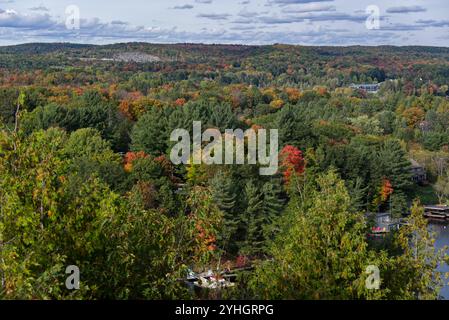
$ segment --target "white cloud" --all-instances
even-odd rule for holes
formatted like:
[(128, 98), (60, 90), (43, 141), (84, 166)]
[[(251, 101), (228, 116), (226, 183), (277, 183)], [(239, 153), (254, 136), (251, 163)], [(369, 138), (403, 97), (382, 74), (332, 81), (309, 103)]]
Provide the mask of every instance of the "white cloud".
[(336, 11), (336, 9), (335, 5), (326, 4), (322, 3), (308, 3), (296, 8), (293, 8), (289, 7), (288, 9), (286, 8), (283, 9), (282, 12), (289, 13), (298, 13), (315, 12), (332, 11)]
[(299, 4), (304, 4), (320, 2), (332, 2), (335, 0), (268, 0), (268, 4), (286, 5)]
[(25, 14), (19, 13), (12, 9), (4, 10), (0, 10), (0, 28), (26, 28), (41, 29), (48, 28), (54, 26), (56, 22), (47, 14)]
[(196, 16), (199, 18), (204, 18), (214, 20), (226, 20), (231, 16), (230, 14), (220, 13), (201, 13)]
[[(9, 0), (0, 0), (0, 38), (0, 44), (34, 41), (63, 41), (97, 43), (106, 43), (128, 41), (232, 43), (249, 44), (290, 43), (305, 44), (396, 44), (449, 45), (449, 39), (445, 41), (449, 25), (449, 21), (444, 14), (449, 8), (448, 2), (441, 0), (435, 0), (424, 7), (414, 6), (388, 7), (392, 0), (378, 0), (380, 6), (387, 14), (381, 15), (381, 29), (376, 31), (366, 29), (365, 24), (367, 16), (364, 1), (356, 0), (315, 1), (309, 0), (227, 0), (218, 1), (206, 0), (178, 0), (169, 7), (166, 0), (153, 0), (148, 2), (129, 0), (127, 4), (113, 2), (106, 8), (91, 0), (76, 0), (81, 10), (81, 28), (77, 30), (67, 30), (65, 26), (65, 6), (70, 0), (58, 0), (62, 5), (50, 5), (50, 0), (39, 6), (35, 6), (35, 0), (25, 0), (11, 4), (3, 5)], [(407, 3), (399, 0), (394, 4)], [(414, 13), (419, 12), (419, 21)], [(4, 6), (12, 7), (5, 11)]]
[(396, 14), (412, 13), (421, 12), (426, 12), (427, 10), (426, 8), (419, 6), (400, 6), (396, 7), (392, 7), (387, 9), (386, 11), (387, 13)]
[(46, 7), (42, 5), (38, 6), (37, 6), (29, 8), (29, 10), (34, 11), (43, 11), (48, 12), (50, 11), (49, 8)]

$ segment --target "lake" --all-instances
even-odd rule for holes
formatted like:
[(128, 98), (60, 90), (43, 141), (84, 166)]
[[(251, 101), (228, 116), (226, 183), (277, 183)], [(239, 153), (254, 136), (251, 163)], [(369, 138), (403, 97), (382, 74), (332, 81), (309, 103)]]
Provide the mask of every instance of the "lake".
[[(449, 246), (449, 222), (445, 222), (431, 221), (429, 224), (429, 229), (436, 233), (436, 239), (435, 246), (438, 250), (445, 246)], [(445, 300), (449, 300), (449, 286), (447, 283), (449, 280), (447, 278), (445, 287), (441, 290), (440, 294)], [(439, 267), (437, 271), (444, 272), (449, 272), (449, 265), (445, 264)]]

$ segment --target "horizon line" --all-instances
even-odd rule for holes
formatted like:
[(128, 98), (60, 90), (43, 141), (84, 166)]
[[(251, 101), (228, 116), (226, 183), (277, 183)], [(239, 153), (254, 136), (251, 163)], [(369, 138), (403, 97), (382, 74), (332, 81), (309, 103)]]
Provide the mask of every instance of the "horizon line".
[(0, 44), (0, 48), (24, 46), (27, 45), (69, 45), (92, 46), (102, 47), (116, 45), (135, 44), (158, 45), (192, 45), (215, 46), (228, 46), (251, 47), (259, 47), (282, 46), (303, 47), (318, 48), (323, 47), (338, 48), (361, 47), (377, 48), (380, 47), (403, 48), (417, 47), (420, 48), (436, 48), (449, 49), (449, 46), (442, 46), (420, 45), (419, 44), (413, 45), (399, 45), (383, 44), (373, 45), (365, 44), (333, 45), (329, 44), (323, 45), (311, 45), (303, 44), (281, 43), (259, 44), (245, 44), (228, 42), (230, 43), (196, 42), (166, 42), (132, 41), (123, 41), (100, 44), (77, 42), (65, 42), (61, 41), (41, 42), (26, 42), (6, 45)]

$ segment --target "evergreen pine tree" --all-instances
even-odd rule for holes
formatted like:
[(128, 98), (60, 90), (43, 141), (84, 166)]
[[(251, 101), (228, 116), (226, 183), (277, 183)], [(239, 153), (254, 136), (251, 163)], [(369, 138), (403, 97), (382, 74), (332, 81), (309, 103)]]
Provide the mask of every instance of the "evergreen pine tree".
[(360, 212), (366, 209), (367, 205), (366, 196), (368, 187), (363, 187), (363, 180), (361, 177), (357, 177), (355, 181), (356, 182), (352, 181), (349, 183), (348, 190), (351, 197), (351, 208), (356, 212)]
[(215, 203), (224, 214), (224, 219), (223, 232), (219, 239), (222, 248), (227, 251), (237, 251), (237, 231), (241, 220), (238, 214), (237, 201), (237, 196), (234, 183), (231, 177), (220, 170), (210, 182), (212, 192), (212, 196)]
[(284, 202), (282, 198), (282, 189), (280, 180), (271, 180), (263, 185), (262, 189), (263, 199), (262, 215), (264, 223), (263, 224), (263, 235), (266, 241), (273, 239), (278, 229), (278, 218), (284, 207)]
[(245, 236), (240, 249), (242, 254), (247, 255), (252, 255), (261, 253), (263, 249), (264, 238), (263, 235), (263, 227), (264, 219), (262, 209), (263, 204), (262, 199), (262, 195), (256, 185), (253, 181), (248, 181), (245, 186), (246, 209), (242, 219), (242, 224), (245, 229)]
[(216, 106), (212, 107), (210, 121), (213, 126), (219, 128), (220, 131), (223, 131), (227, 129), (231, 129), (235, 128), (238, 122), (234, 113), (230, 105), (228, 104), (223, 104)]
[(410, 187), (412, 183), (411, 170), (411, 164), (405, 151), (398, 140), (387, 140), (382, 147), (378, 155), (378, 170), (379, 180), (383, 177), (391, 181), (393, 189), (402, 191)]
[(408, 207), (407, 199), (404, 193), (400, 191), (398, 191), (393, 193), (390, 197), (390, 212), (393, 218), (399, 218), (403, 216), (403, 214), (407, 213)]
[(131, 146), (132, 151), (143, 151), (148, 154), (153, 155), (159, 155), (164, 153), (167, 149), (168, 136), (167, 127), (167, 119), (161, 110), (154, 108), (152, 108), (140, 118), (133, 128), (131, 134), (132, 145)]
[(289, 105), (280, 110), (277, 120), (276, 128), (279, 128), (280, 144), (281, 146), (292, 145), (301, 149), (301, 150), (305, 150), (310, 147), (314, 147), (316, 143), (316, 137), (311, 128), (311, 124), (303, 109)]

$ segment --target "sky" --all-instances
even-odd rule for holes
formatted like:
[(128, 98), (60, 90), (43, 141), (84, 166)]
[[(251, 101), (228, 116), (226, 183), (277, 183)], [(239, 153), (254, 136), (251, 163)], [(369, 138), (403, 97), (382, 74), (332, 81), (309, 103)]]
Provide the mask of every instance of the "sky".
[(278, 43), (308, 45), (420, 45), (449, 47), (449, 0), (225, 0), (68, 0), (0, 0), (0, 45), (7, 45), (34, 42), (67, 42), (101, 44), (137, 41), (159, 43), (202, 43), (269, 44)]

